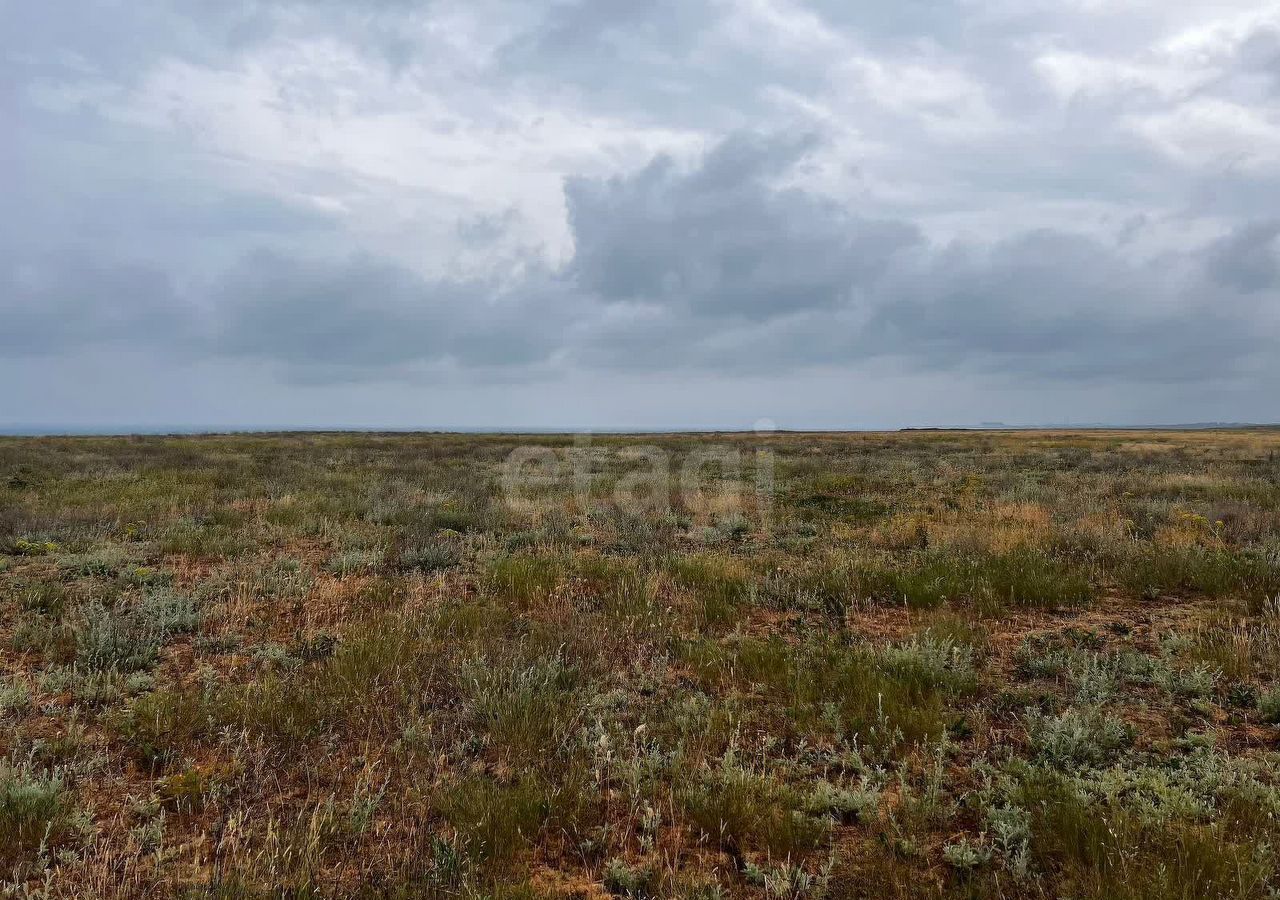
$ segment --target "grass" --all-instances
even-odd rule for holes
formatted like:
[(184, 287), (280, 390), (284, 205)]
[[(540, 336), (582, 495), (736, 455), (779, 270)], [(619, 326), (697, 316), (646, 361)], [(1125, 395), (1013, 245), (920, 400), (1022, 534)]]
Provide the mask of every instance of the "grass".
[(901, 567), (866, 573), (864, 590), (878, 600), (889, 603), (901, 603), (912, 609), (937, 609), (951, 602), (971, 602), (984, 609), (997, 611), (1012, 608), (1073, 608), (1087, 605), (1093, 596), (1094, 588), (1088, 573), (1078, 565), (1043, 550), (1020, 549), (1000, 554), (961, 554), (954, 551), (931, 551), (907, 559)]
[(441, 815), (457, 832), (459, 845), (469, 855), (485, 862), (501, 864), (508, 862), (537, 840), (552, 811), (552, 800), (545, 785), (532, 777), (525, 777), (513, 783), (501, 784), (486, 778), (467, 779), (442, 791), (436, 799)]
[[(577, 453), (571, 436), (303, 434), (122, 438), (0, 438), (0, 893), (22, 896), (198, 897), (737, 898), (901, 897), (1268, 898), (1280, 891), (1280, 490), (1280, 431), (1088, 432), (595, 436), (586, 499), (569, 479), (512, 499), (501, 493), (503, 460), (529, 440), (566, 455)], [(656, 446), (674, 473), (709, 450), (738, 450), (745, 466), (707, 466), (711, 490), (619, 506), (612, 491), (635, 475)], [(774, 454), (775, 491), (761, 518), (754, 474), (764, 449)]]
[(751, 585), (742, 565), (735, 559), (708, 555), (694, 555), (674, 559), (669, 562), (669, 570), (677, 584), (691, 595), (694, 617), (702, 628), (723, 627), (731, 622), (740, 606), (746, 601)]
[(13, 866), (38, 849), (47, 852), (67, 838), (72, 829), (73, 800), (62, 777), (35, 771), (28, 766), (0, 762), (0, 859), (6, 867)]
[[(1191, 817), (1164, 816), (1144, 809), (1127, 809), (1120, 803), (1096, 800), (1079, 782), (1046, 768), (1026, 772), (1015, 791), (1019, 807), (1029, 811), (1030, 856), (1038, 868), (1059, 873), (1062, 883), (1079, 896), (1103, 898), (1215, 897), (1236, 898), (1265, 896), (1274, 878), (1276, 858), (1269, 844), (1257, 845), (1242, 840), (1230, 821), (1203, 822)], [(1245, 832), (1257, 836), (1274, 833), (1275, 824), (1260, 825)]]
[(1269, 598), (1280, 595), (1280, 561), (1261, 554), (1232, 552), (1224, 548), (1208, 548), (1196, 546), (1187, 548), (1151, 548), (1132, 555), (1122, 570), (1122, 582), (1128, 590), (1146, 597), (1178, 592), (1217, 597), (1232, 595), (1244, 597), (1253, 605), (1259, 606)]
[(508, 759), (516, 764), (549, 762), (555, 759), (576, 731), (575, 726), (583, 711), (584, 699), (581, 674), (558, 657), (519, 662), (509, 669), (486, 660), (478, 660), (468, 675), (471, 708), (475, 728), (490, 739)]
[(562, 564), (558, 558), (541, 556), (529, 553), (504, 554), (494, 559), (489, 563), (487, 574), (492, 590), (504, 598), (524, 607), (547, 599), (559, 584), (562, 576)]
[(831, 822), (823, 816), (814, 816), (805, 811), (802, 797), (790, 786), (766, 775), (741, 767), (731, 760), (724, 760), (714, 768), (696, 774), (678, 794), (679, 800), (693, 825), (712, 843), (729, 851), (731, 855), (740, 856), (743, 851), (760, 850), (775, 858), (784, 858), (823, 846), (829, 835)]
[(865, 646), (843, 645), (817, 636), (800, 646), (778, 638), (737, 640), (727, 647), (707, 642), (692, 644), (685, 652), (712, 688), (723, 690), (729, 685), (758, 693), (765, 702), (759, 713), (770, 714), (778, 733), (794, 732), (814, 740), (831, 739), (860, 740), (866, 749), (887, 753), (902, 740), (916, 744), (941, 737), (960, 713), (957, 704), (976, 689), (976, 679), (966, 647), (928, 639), (873, 650)]
[(431, 573), (451, 568), (459, 564), (460, 560), (458, 554), (449, 547), (432, 545), (421, 545), (403, 550), (399, 555), (397, 562), (400, 568), (405, 570)]

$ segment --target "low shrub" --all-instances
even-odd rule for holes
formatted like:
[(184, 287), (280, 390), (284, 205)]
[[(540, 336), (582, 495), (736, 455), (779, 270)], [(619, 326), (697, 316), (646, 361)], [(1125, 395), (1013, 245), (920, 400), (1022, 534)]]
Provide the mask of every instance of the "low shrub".
[(1258, 695), (1257, 707), (1263, 721), (1269, 724), (1280, 725), (1280, 687), (1276, 687)]
[(777, 637), (768, 639), (744, 638), (733, 641), (726, 647), (695, 643), (682, 648), (690, 660), (709, 680), (736, 682), (763, 692), (765, 699), (775, 706), (788, 727), (813, 737), (835, 735), (871, 749), (884, 750), (903, 739), (913, 743), (939, 739), (956, 717), (953, 704), (972, 693), (977, 685), (969, 649), (945, 643), (924, 640), (877, 650), (859, 645), (844, 645), (831, 639), (816, 639), (794, 645)]
[(60, 776), (32, 771), (29, 767), (0, 761), (0, 861), (7, 867), (15, 865), (41, 847), (50, 848), (61, 842), (72, 829), (73, 799)]
[(336, 553), (327, 560), (324, 567), (327, 572), (340, 576), (368, 573), (377, 569), (384, 562), (384, 552), (379, 549), (357, 549)]
[(1038, 760), (1067, 769), (1099, 765), (1109, 761), (1132, 744), (1135, 734), (1134, 729), (1120, 719), (1092, 710), (1085, 712), (1070, 709), (1055, 717), (1046, 717), (1038, 713), (1031, 714), (1026, 723), (1033, 752)]
[(642, 900), (657, 896), (658, 879), (653, 868), (648, 866), (629, 865), (624, 859), (612, 858), (605, 864), (602, 874), (602, 882), (606, 890), (614, 895)]
[(866, 784), (849, 787), (838, 786), (824, 779), (815, 784), (804, 801), (804, 810), (812, 815), (827, 815), (842, 823), (868, 823), (876, 818), (881, 795), (879, 788)]
[(454, 567), (460, 563), (460, 555), (452, 548), (436, 545), (423, 545), (402, 550), (397, 559), (397, 566), (402, 570), (429, 573)]
[(1270, 597), (1280, 593), (1280, 563), (1261, 555), (1194, 546), (1186, 548), (1176, 547), (1148, 547), (1117, 562), (1118, 576), (1122, 586), (1137, 596), (1151, 598), (1170, 593), (1188, 593), (1214, 597), (1240, 595), (1258, 608)]
[(136, 607), (109, 608), (96, 601), (81, 607), (75, 633), (76, 663), (79, 668), (94, 671), (111, 671), (130, 672), (152, 668), (167, 636), (163, 622), (144, 617)]
[(575, 731), (574, 725), (586, 704), (578, 690), (582, 680), (576, 670), (557, 658), (517, 662), (512, 668), (496, 667), (484, 659), (476, 660), (463, 678), (469, 685), (475, 726), (481, 733), (486, 734), (507, 757), (518, 764), (534, 766), (545, 763), (559, 754)]

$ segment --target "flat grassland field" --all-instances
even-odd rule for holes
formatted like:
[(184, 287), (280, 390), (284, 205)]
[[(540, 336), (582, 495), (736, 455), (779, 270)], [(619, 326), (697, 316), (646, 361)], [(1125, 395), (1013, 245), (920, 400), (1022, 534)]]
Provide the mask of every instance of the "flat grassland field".
[(578, 448), (571, 436), (299, 434), (230, 436), (0, 439), (0, 895), (80, 897), (875, 897), (1268, 898), (1280, 888), (1280, 431), (597, 436)]

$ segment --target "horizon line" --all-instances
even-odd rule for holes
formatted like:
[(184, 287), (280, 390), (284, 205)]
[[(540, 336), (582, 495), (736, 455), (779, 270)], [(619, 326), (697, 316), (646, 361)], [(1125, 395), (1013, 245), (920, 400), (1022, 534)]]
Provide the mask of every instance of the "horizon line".
[(679, 426), (636, 427), (632, 426), (427, 426), (287, 425), (185, 425), (139, 426), (20, 424), (0, 424), (0, 437), (136, 437), (319, 434), (440, 434), (531, 435), (606, 434), (614, 435), (743, 434), (848, 434), (913, 432), (1100, 431), (1168, 431), (1280, 429), (1280, 422), (1198, 422), (1138, 424), (1104, 422), (1020, 424), (985, 422), (977, 425), (944, 425), (924, 424), (878, 427), (775, 427), (764, 429), (749, 427)]

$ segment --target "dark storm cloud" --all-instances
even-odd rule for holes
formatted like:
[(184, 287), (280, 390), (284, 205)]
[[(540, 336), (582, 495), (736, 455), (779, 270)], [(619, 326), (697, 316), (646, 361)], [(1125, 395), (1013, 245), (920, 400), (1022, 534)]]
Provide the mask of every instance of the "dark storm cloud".
[[(1168, 259), (1136, 266), (1099, 241), (1045, 229), (989, 245), (930, 245), (909, 222), (862, 221), (802, 192), (776, 184), (813, 144), (739, 134), (709, 152), (701, 164), (685, 171), (663, 158), (632, 175), (601, 180), (576, 179), (567, 188), (577, 256), (558, 277), (508, 291), (516, 295), (537, 293), (541, 304), (479, 317), (473, 311), (492, 308), (491, 292), (479, 285), (429, 285), (408, 273), (362, 264), (334, 271), (297, 265), (236, 296), (244, 299), (242, 320), (221, 348), (306, 365), (310, 359), (373, 367), (447, 357), (467, 364), (494, 365), (546, 361), (558, 352), (591, 367), (704, 369), (759, 372), (898, 355), (923, 368), (969, 367), (1039, 378), (1112, 378), (1177, 381), (1225, 372), (1269, 349), (1273, 336), (1255, 321), (1253, 306), (1231, 309), (1231, 299), (1266, 288), (1272, 225), (1247, 226), (1191, 259), (1180, 278), (1171, 278)], [(532, 314), (515, 327), (502, 327), (518, 311)], [(302, 323), (290, 324), (297, 310), (307, 310)]]
[(470, 293), (464, 285), (440, 285), (434, 291), (415, 274), (400, 267), (362, 257), (346, 261), (288, 259), (266, 252), (252, 255), (237, 266), (216, 289), (217, 305), (224, 323), (213, 341), (217, 351), (232, 355), (267, 357), (293, 365), (316, 363), (328, 366), (391, 366), (440, 354), (448, 322), (441, 314), (442, 306), (460, 301)]

